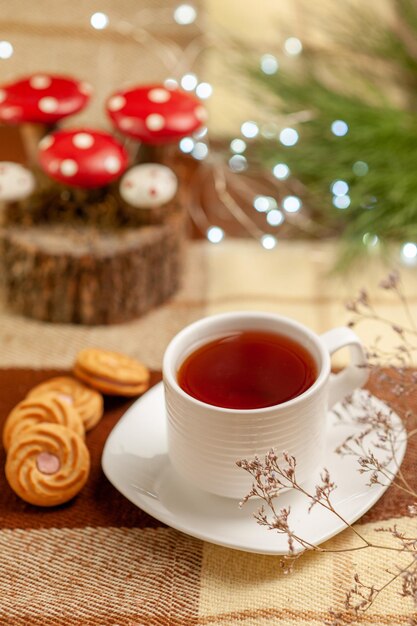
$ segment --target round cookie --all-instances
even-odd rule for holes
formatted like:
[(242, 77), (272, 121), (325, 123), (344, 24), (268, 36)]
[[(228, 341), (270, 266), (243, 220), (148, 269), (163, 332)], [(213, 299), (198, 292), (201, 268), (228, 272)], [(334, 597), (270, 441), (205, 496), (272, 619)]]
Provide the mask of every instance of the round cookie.
[(86, 431), (91, 430), (101, 419), (103, 415), (103, 399), (101, 394), (95, 390), (88, 387), (78, 380), (69, 376), (63, 376), (50, 379), (42, 383), (31, 389), (27, 397), (30, 398), (38, 396), (46, 392), (57, 392), (65, 397), (79, 413), (84, 425)]
[(79, 435), (67, 427), (55, 424), (45, 423), (40, 423), (21, 434), (19, 438), (13, 442), (8, 452), (5, 470), (7, 479), (14, 492), (28, 503), (46, 507), (58, 505), (68, 501), (80, 491), (86, 482), (89, 474), (90, 464), (90, 457), (87, 447)]
[(148, 368), (138, 361), (126, 355), (115, 352), (93, 348), (87, 348), (78, 353), (74, 369), (74, 374), (89, 385), (102, 392), (109, 395), (136, 396), (147, 390), (149, 386), (150, 374)]
[(3, 444), (6, 452), (13, 441), (20, 438), (27, 430), (40, 423), (50, 423), (57, 424), (68, 427), (75, 432), (83, 439), (85, 435), (85, 431), (82, 420), (79, 414), (67, 400), (58, 393), (54, 392), (49, 392), (32, 398), (28, 398), (19, 403), (11, 412), (5, 421), (3, 432)]

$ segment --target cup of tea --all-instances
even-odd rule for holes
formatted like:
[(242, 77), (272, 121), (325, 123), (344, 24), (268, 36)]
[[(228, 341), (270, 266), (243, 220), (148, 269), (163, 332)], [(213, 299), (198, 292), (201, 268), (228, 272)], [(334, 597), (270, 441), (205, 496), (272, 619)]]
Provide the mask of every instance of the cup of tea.
[[(221, 496), (241, 498), (250, 490), (251, 477), (235, 465), (237, 460), (262, 456), (273, 447), (278, 454), (285, 451), (297, 459), (297, 480), (301, 483), (324, 463), (323, 454), (326, 432), (326, 414), (329, 408), (366, 382), (368, 376), (364, 349), (359, 338), (350, 328), (340, 327), (319, 335), (294, 320), (274, 314), (258, 312), (232, 312), (203, 318), (180, 331), (172, 340), (166, 350), (163, 362), (163, 376), (168, 426), (168, 449), (171, 462), (178, 474), (202, 490)], [(350, 364), (336, 375), (331, 374), (331, 355), (347, 345), (350, 352)]]

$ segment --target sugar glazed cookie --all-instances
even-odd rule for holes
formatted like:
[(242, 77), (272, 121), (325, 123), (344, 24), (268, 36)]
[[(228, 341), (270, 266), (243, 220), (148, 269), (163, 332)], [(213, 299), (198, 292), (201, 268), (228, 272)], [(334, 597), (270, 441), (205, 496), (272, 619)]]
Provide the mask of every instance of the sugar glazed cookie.
[(149, 385), (150, 374), (145, 365), (134, 359), (125, 355), (115, 352), (93, 348), (89, 348), (81, 351), (77, 356), (74, 372), (75, 376), (101, 392), (110, 395), (133, 396), (139, 395), (148, 389)]
[(88, 450), (82, 438), (72, 430), (64, 426), (47, 423), (40, 423), (21, 434), (17, 439), (13, 441), (8, 452), (5, 470), (7, 479), (13, 491), (25, 501), (34, 505), (47, 507), (62, 504), (74, 497), (82, 488), (87, 480), (90, 468), (90, 458)]
[(85, 430), (91, 430), (101, 419), (103, 415), (103, 398), (101, 394), (95, 390), (88, 387), (78, 380), (69, 376), (63, 376), (50, 379), (42, 383), (31, 389), (27, 397), (30, 398), (38, 396), (47, 392), (57, 392), (63, 395), (66, 400), (77, 410), (83, 422)]
[(54, 392), (50, 392), (34, 397), (25, 399), (17, 405), (11, 412), (6, 420), (3, 431), (3, 444), (6, 452), (14, 440), (18, 439), (28, 430), (40, 423), (50, 423), (68, 427), (75, 432), (83, 439), (85, 435), (85, 431), (82, 420), (79, 414), (67, 400), (59, 394)]

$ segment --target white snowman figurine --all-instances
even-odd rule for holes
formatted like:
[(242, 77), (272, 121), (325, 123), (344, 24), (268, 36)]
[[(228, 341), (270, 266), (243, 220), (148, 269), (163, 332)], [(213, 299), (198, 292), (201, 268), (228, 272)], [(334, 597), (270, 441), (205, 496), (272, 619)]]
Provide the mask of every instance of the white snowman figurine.
[(134, 166), (126, 172), (121, 180), (119, 189), (122, 198), (129, 204), (137, 208), (150, 209), (162, 206), (172, 200), (176, 193), (178, 185), (177, 177), (171, 169), (163, 165), (154, 163), (147, 163)]

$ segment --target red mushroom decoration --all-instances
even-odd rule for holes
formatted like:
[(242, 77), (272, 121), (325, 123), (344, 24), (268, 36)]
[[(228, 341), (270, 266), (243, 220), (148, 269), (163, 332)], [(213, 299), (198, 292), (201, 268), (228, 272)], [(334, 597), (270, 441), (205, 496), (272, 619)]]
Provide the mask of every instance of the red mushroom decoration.
[(88, 102), (92, 91), (89, 84), (69, 77), (49, 74), (34, 74), (11, 83), (0, 86), (0, 121), (7, 123), (15, 123), (30, 122), (50, 125), (67, 116), (76, 113), (84, 108)]
[(207, 119), (206, 109), (195, 97), (179, 89), (168, 88), (161, 84), (142, 86), (116, 92), (109, 97), (106, 104), (106, 110), (116, 128), (126, 135), (138, 139), (144, 143), (154, 145), (164, 144), (177, 141), (183, 137), (196, 131)]
[(106, 185), (116, 179), (126, 170), (128, 163), (128, 156), (125, 149), (111, 134), (101, 131), (85, 128), (80, 129), (62, 130), (46, 136), (39, 144), (39, 161), (42, 168), (50, 177), (62, 183), (83, 188), (94, 188)]

